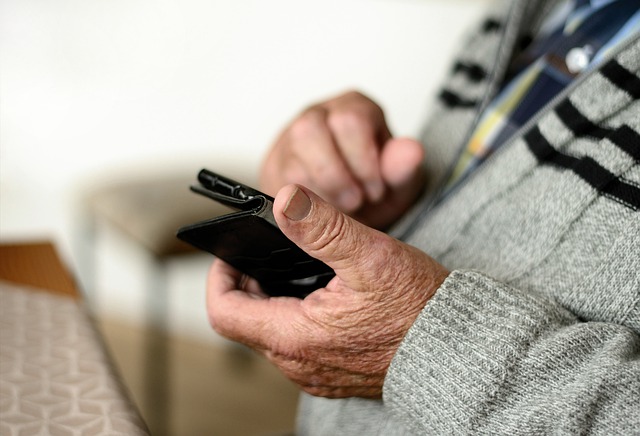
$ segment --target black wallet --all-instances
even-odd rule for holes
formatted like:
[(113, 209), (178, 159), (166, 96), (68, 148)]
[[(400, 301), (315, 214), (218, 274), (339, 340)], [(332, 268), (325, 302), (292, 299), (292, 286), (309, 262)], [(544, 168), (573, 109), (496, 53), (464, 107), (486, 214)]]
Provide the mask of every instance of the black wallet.
[(278, 227), (273, 216), (273, 198), (259, 191), (205, 169), (198, 174), (199, 185), (191, 186), (191, 190), (221, 203), (238, 211), (182, 227), (178, 230), (177, 237), (197, 248), (213, 254), (247, 275), (256, 279), (260, 284), (264, 292), (272, 296), (293, 296), (303, 298), (311, 292), (326, 285), (334, 275), (334, 271), (322, 262), (308, 255), (285, 236)]

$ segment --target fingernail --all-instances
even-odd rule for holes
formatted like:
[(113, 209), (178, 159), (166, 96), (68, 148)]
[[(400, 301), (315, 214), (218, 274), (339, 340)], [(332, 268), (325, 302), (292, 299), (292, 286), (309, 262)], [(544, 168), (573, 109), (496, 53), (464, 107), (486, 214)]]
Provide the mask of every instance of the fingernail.
[(372, 201), (376, 201), (382, 198), (384, 191), (384, 185), (380, 180), (370, 181), (370, 182), (366, 183), (366, 188), (368, 195)]
[(307, 217), (311, 209), (311, 199), (299, 188), (297, 186), (295, 190), (288, 200), (282, 213), (288, 218), (295, 221), (299, 221)]
[(338, 203), (343, 210), (350, 211), (354, 210), (358, 207), (361, 200), (359, 192), (355, 189), (346, 189), (340, 193), (338, 199)]

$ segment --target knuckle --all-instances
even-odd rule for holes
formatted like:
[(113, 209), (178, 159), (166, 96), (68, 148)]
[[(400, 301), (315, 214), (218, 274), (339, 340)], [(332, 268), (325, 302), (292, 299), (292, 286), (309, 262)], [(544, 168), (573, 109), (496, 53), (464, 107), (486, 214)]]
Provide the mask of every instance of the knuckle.
[(351, 108), (344, 110), (337, 110), (328, 114), (327, 123), (333, 131), (340, 132), (365, 132), (371, 130), (371, 123), (366, 114), (356, 108)]
[(288, 165), (283, 169), (282, 174), (282, 178), (288, 183), (295, 183), (307, 186), (309, 181), (306, 173), (299, 166), (295, 165)]
[(214, 331), (218, 331), (218, 325), (217, 318), (214, 314), (213, 315), (209, 309), (207, 316), (208, 314), (208, 321), (210, 326)]
[(227, 330), (226, 326), (224, 322), (224, 317), (218, 316), (218, 314), (212, 313), (211, 308), (208, 313), (208, 320), (210, 325), (213, 330), (224, 337), (228, 337)]
[(322, 191), (333, 196), (338, 195), (340, 189), (348, 184), (349, 179), (344, 170), (330, 163), (321, 162), (310, 168), (310, 175), (313, 180), (315, 185), (319, 187)]
[(360, 92), (356, 91), (351, 91), (346, 94), (348, 99), (352, 102), (352, 105), (359, 107), (362, 111), (370, 115), (381, 114), (383, 109), (374, 101), (364, 94)]
[(368, 97), (367, 97), (361, 92), (356, 89), (350, 89), (346, 91), (341, 95), (342, 100), (343, 99), (348, 100), (361, 100), (370, 101)]
[(293, 121), (289, 128), (289, 134), (294, 143), (305, 140), (318, 134), (323, 128), (325, 116), (323, 109), (313, 107), (305, 111)]

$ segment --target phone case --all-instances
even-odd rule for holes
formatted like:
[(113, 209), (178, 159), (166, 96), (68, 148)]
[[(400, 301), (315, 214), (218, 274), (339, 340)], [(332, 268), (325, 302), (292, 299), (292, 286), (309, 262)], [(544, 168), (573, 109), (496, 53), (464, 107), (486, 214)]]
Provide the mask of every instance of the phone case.
[(334, 275), (333, 271), (324, 263), (310, 256), (298, 247), (281, 232), (276, 223), (273, 214), (273, 198), (259, 191), (205, 169), (198, 174), (199, 185), (191, 186), (191, 190), (237, 210), (236, 212), (182, 227), (177, 231), (177, 237), (197, 248), (213, 254), (247, 275), (256, 279), (266, 293), (272, 296), (293, 296), (303, 298), (314, 290), (325, 286)]

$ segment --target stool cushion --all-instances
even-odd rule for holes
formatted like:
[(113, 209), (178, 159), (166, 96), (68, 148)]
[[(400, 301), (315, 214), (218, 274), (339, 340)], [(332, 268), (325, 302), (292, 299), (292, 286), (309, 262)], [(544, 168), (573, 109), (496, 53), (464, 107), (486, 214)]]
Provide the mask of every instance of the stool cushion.
[(164, 179), (148, 179), (114, 182), (95, 191), (90, 195), (88, 200), (91, 212), (97, 219), (105, 219), (140, 243), (156, 256), (161, 257), (194, 250), (190, 246), (176, 238), (175, 234), (179, 227), (230, 212), (228, 208), (190, 191), (189, 186), (194, 183), (195, 177), (172, 177)]

